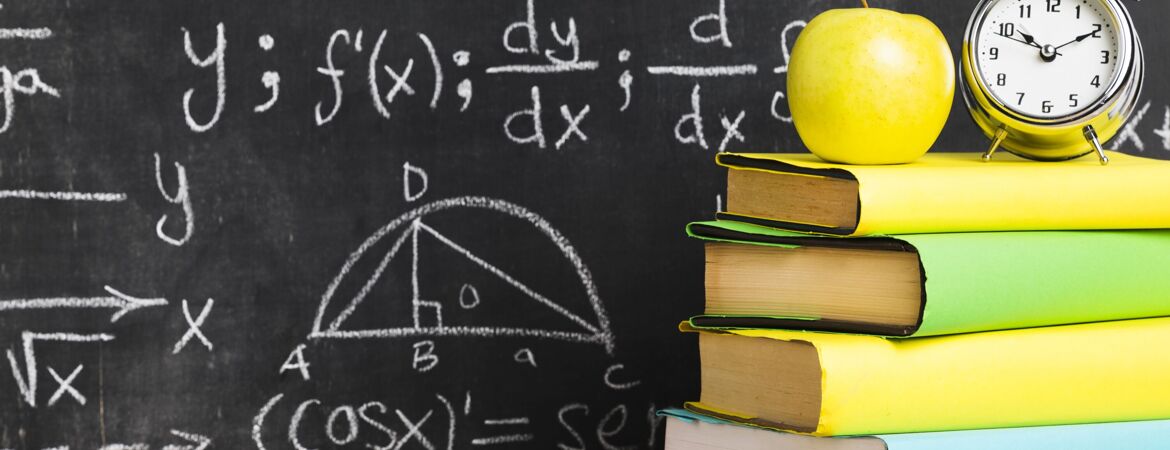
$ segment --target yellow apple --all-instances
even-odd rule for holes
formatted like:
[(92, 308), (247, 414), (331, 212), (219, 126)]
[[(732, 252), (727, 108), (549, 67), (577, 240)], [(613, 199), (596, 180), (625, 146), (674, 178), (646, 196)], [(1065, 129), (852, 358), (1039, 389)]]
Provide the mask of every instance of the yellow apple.
[(827, 161), (852, 164), (894, 164), (911, 162), (924, 154), (938, 137), (949, 115), (954, 94), (955, 71), (953, 58), (944, 36), (936, 25), (924, 17), (875, 8), (831, 9), (815, 17), (799, 35), (791, 54), (787, 82), (790, 110), (799, 136), (812, 152)]

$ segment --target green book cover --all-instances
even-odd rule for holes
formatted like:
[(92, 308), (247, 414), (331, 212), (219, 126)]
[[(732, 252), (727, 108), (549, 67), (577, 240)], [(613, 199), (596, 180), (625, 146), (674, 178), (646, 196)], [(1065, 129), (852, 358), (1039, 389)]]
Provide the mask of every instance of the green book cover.
[(696, 327), (721, 328), (773, 327), (882, 334), (898, 337), (926, 336), (1151, 317), (1170, 316), (1170, 230), (1042, 231), (917, 234), (850, 238), (802, 234), (730, 221), (713, 221), (688, 224), (687, 234), (701, 240), (776, 247), (776, 251), (804, 246), (852, 246), (864, 240), (880, 246), (904, 246), (917, 252), (923, 277), (923, 303), (918, 325), (902, 332), (878, 332), (861, 327), (827, 327), (814, 317), (747, 317), (699, 316), (691, 320)]

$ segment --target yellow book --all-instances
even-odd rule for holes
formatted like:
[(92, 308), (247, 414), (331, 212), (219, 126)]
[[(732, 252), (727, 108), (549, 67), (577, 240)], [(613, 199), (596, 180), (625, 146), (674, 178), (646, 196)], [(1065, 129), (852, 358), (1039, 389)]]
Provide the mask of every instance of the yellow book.
[[(751, 425), (823, 436), (858, 435), (1170, 419), (1170, 317), (895, 340), (871, 336), (776, 330), (699, 331), (702, 389), (700, 402), (686, 404), (693, 411)], [(696, 331), (685, 323), (679, 326), (684, 331)]]
[(727, 211), (718, 217), (796, 231), (841, 235), (901, 234), (982, 231), (1062, 230), (1170, 228), (1170, 162), (1110, 152), (1111, 164), (1102, 167), (1095, 157), (1062, 162), (1035, 162), (1008, 155), (985, 164), (976, 153), (929, 153), (910, 165), (862, 166), (827, 163), (810, 154), (718, 154), (717, 163), (728, 168)]

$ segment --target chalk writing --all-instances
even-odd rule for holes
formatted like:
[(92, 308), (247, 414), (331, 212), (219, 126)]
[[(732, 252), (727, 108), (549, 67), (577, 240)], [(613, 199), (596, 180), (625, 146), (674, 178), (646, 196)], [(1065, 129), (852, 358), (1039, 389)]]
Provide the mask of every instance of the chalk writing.
[[(370, 88), (370, 96), (374, 103), (374, 109), (386, 119), (390, 119), (390, 110), (385, 107), (382, 103), (381, 91), (378, 90), (378, 59), (382, 54), (382, 45), (386, 40), (386, 30), (382, 30), (382, 33), (378, 35), (378, 42), (374, 43), (374, 48), (370, 53), (370, 61), (366, 74), (366, 78), (369, 82)], [(390, 71), (390, 67), (384, 66), (386, 71)], [(387, 97), (393, 98), (393, 96), (387, 94)], [(401, 81), (405, 82), (405, 78)]]
[[(571, 16), (546, 20), (539, 15), (536, 0), (525, 0), (523, 16), (503, 27), (499, 44), (507, 54), (536, 60), (488, 65), (481, 74), (493, 76), (541, 76), (603, 70), (601, 60), (584, 58), (584, 29), (577, 17)], [(318, 73), (330, 79), (331, 99), (315, 102), (312, 115), (318, 127), (332, 122), (343, 105), (345, 68), (337, 64), (336, 51), (343, 47), (367, 57), (365, 81), (376, 114), (385, 119), (391, 119), (391, 107), (404, 96), (414, 96), (422, 88), (411, 81), (418, 69), (415, 58), (404, 57), (399, 64), (382, 64), (384, 44), (389, 37), (387, 28), (379, 31), (370, 49), (364, 41), (362, 30), (336, 29), (325, 42), (325, 64), (315, 68)], [(559, 150), (575, 137), (584, 143), (588, 140), (582, 121), (593, 105), (587, 104), (572, 111), (562, 104), (560, 110), (566, 125), (556, 140), (546, 133), (540, 87), (533, 84), (525, 94), (530, 105), (515, 111), (503, 117), (504, 137), (516, 144), (546, 148), (550, 142)], [(735, 77), (779, 76), (786, 75), (795, 37), (808, 23), (804, 20), (794, 20), (786, 24), (777, 36), (782, 62), (770, 71), (760, 71), (760, 63), (712, 65), (674, 64), (644, 66), (645, 73), (656, 76), (674, 76), (700, 79)], [(184, 118), (191, 130), (201, 133), (215, 126), (224, 110), (226, 98), (225, 60), (227, 40), (223, 24), (216, 26), (216, 46), (204, 55), (194, 50), (192, 32), (182, 27), (185, 53), (190, 63), (201, 68), (216, 67), (216, 104), (210, 119), (195, 119), (189, 103), (196, 89), (188, 89), (183, 96)], [(705, 13), (694, 16), (683, 33), (692, 42), (702, 45), (714, 44), (729, 50), (733, 48), (732, 27), (736, 24), (725, 0), (717, 0)], [(675, 121), (674, 135), (679, 143), (727, 151), (733, 143), (750, 144), (735, 118), (753, 108), (742, 108), (726, 117), (726, 133), (717, 147), (703, 135), (703, 118), (695, 105), (698, 87), (691, 91), (692, 108), (683, 114), (691, 131), (682, 132), (679, 121)], [(433, 76), (428, 108), (434, 112), (440, 109), (446, 76), (442, 54), (447, 54), (425, 32), (413, 31), (426, 54)], [(622, 95), (617, 111), (626, 113), (633, 102), (635, 76), (630, 67), (631, 51), (623, 48), (618, 53), (617, 87)], [(40, 81), (33, 68), (9, 78), (28, 79), (26, 84), (15, 83), (12, 89), (5, 89), (9, 101), (14, 92), (59, 96), (55, 89)], [(258, 113), (269, 111), (279, 99), (281, 79), (277, 70), (265, 70), (260, 79), (266, 92), (266, 101), (251, 108)], [(773, 119), (790, 124), (792, 120), (784, 105), (787, 97), (783, 89), (775, 89), (771, 95), (761, 97)], [(473, 104), (476, 80), (466, 75), (455, 86), (459, 112), (467, 111)], [(48, 39), (53, 31), (44, 28), (0, 30), (0, 38)], [(459, 68), (468, 67), (472, 56), (468, 50), (455, 50), (447, 63)], [(1141, 152), (1146, 147), (1134, 129), (1124, 130), (1118, 142), (1132, 142)], [(275, 36), (264, 34), (258, 38), (260, 51), (270, 52), (275, 47)], [(0, 129), (0, 133), (7, 129), (13, 105), (8, 101), (9, 117)], [(1165, 147), (1170, 151), (1170, 137), (1165, 137)], [(1131, 123), (1140, 121), (1143, 115), (1139, 113)]]
[(0, 28), (0, 39), (8, 40), (9, 39), (21, 39), (40, 40), (52, 37), (52, 29), (45, 27), (38, 28)]
[[(403, 167), (403, 196), (407, 202), (412, 202), (421, 198), (425, 193), (428, 187), (428, 179), (427, 174), (423, 169), (413, 166), (408, 162), (404, 162)], [(418, 187), (412, 189), (412, 178), (418, 180)]]
[(385, 100), (387, 104), (392, 103), (399, 92), (404, 92), (408, 95), (414, 95), (415, 91), (407, 82), (413, 69), (414, 59), (409, 59), (403, 70), (401, 75), (393, 69), (388, 66), (383, 66), (384, 71), (394, 80), (394, 83), (386, 95)]
[(188, 329), (181, 338), (174, 346), (172, 353), (177, 354), (181, 351), (193, 337), (198, 339), (201, 344), (209, 351), (213, 350), (213, 345), (203, 332), (201, 328), (209, 314), (215, 301), (212, 298), (207, 300), (197, 318), (192, 319), (187, 300), (185, 298), (182, 302), (182, 312), (188, 326)]
[(435, 345), (434, 341), (428, 340), (413, 343), (414, 353), (412, 363), (412, 367), (419, 372), (426, 372), (434, 368), (439, 362), (439, 356), (434, 354), (435, 349)]
[(185, 53), (191, 63), (200, 68), (215, 66), (216, 80), (216, 100), (214, 112), (211, 118), (205, 122), (200, 123), (193, 117), (190, 107), (190, 102), (195, 90), (194, 88), (189, 89), (183, 94), (182, 105), (187, 125), (193, 131), (199, 133), (204, 132), (214, 127), (219, 120), (224, 108), (226, 100), (226, 72), (225, 55), (227, 43), (224, 26), (221, 21), (216, 27), (215, 48), (204, 58), (200, 58), (193, 48), (190, 32), (186, 28), (182, 28)]
[[(625, 69), (619, 77), (618, 84), (623, 93), (623, 102), (619, 110), (624, 112), (629, 108), (632, 97), (633, 76), (629, 69)], [(631, 57), (631, 52), (627, 49), (622, 49), (618, 55), (618, 60), (621, 64), (629, 61)]]
[(647, 446), (652, 447), (655, 443), (657, 439), (659, 429), (665, 417), (657, 415), (659, 408), (652, 403), (647, 410), (646, 418), (649, 423), (650, 432), (647, 442)]
[(491, 67), (484, 71), (488, 74), (504, 74), (509, 73), (532, 74), (553, 74), (573, 72), (590, 71), (597, 70), (600, 66), (597, 61), (586, 61), (582, 62), (545, 64), (537, 65), (520, 64), (512, 65), (507, 65)]
[(211, 444), (211, 439), (202, 435), (176, 430), (171, 430), (171, 434), (188, 442), (189, 444), (180, 445), (172, 444), (163, 447), (163, 450), (206, 450)]
[(337, 30), (332, 35), (326, 48), (326, 66), (317, 68), (318, 72), (330, 78), (333, 86), (333, 105), (328, 115), (322, 116), (322, 103), (318, 102), (314, 109), (316, 124), (319, 126), (331, 121), (340, 108), (343, 99), (342, 94), (341, 77), (345, 74), (344, 70), (336, 68), (334, 63), (333, 54), (334, 48), (339, 38), (343, 38), (348, 46), (350, 42), (350, 36), (348, 30)]
[[(316, 125), (322, 126), (335, 120), (344, 102), (344, 79), (349, 71), (338, 57), (339, 49), (365, 55), (366, 64), (364, 82), (376, 114), (383, 119), (391, 119), (391, 107), (429, 88), (428, 109), (436, 112), (440, 109), (447, 76), (444, 64), (453, 64), (456, 69), (470, 67), (471, 53), (466, 50), (443, 50), (426, 32), (412, 31), (426, 54), (434, 84), (428, 88), (413, 82), (419, 68), (414, 57), (402, 56), (399, 63), (384, 63), (381, 59), (396, 57), (383, 51), (390, 36), (387, 28), (378, 31), (371, 47), (365, 41), (363, 29), (334, 29), (324, 41), (324, 63), (316, 68), (316, 72), (328, 78), (330, 93), (314, 104), (312, 114)], [(535, 0), (525, 0), (523, 16), (503, 26), (499, 43), (506, 54), (528, 59), (487, 65), (481, 73), (493, 79), (509, 76), (541, 77), (604, 70), (600, 60), (586, 57), (584, 27), (576, 16), (542, 19)], [(526, 93), (525, 106), (503, 117), (504, 137), (516, 144), (546, 148), (551, 141), (554, 148), (560, 149), (574, 140), (589, 141), (583, 121), (594, 105), (585, 104), (573, 109), (567, 104), (557, 105), (566, 126), (555, 135), (547, 134), (540, 86), (532, 83)], [(189, 104), (194, 88), (184, 94), (184, 117), (192, 131), (202, 132), (216, 125), (224, 108), (226, 92), (224, 77), (226, 37), (221, 22), (217, 27), (216, 47), (204, 57), (192, 49), (190, 32), (183, 28), (187, 58), (198, 67), (217, 67), (216, 108), (210, 119), (199, 121), (192, 116)], [(715, 10), (694, 16), (684, 34), (689, 40), (702, 45), (715, 44), (729, 51), (733, 46), (731, 28), (733, 22), (726, 0), (718, 0), (711, 5)], [(699, 79), (760, 76), (760, 63), (721, 64), (669, 64), (644, 66), (645, 74)], [(622, 92), (618, 112), (628, 112), (634, 100), (635, 67), (630, 67), (632, 54), (627, 47), (617, 52), (617, 88)], [(673, 131), (680, 144), (695, 144), (704, 149), (713, 147), (703, 134), (703, 119), (697, 107), (698, 85), (691, 91), (692, 107), (686, 115), (693, 130), (683, 135), (677, 121)], [(265, 70), (261, 77), (267, 100), (251, 109), (257, 113), (269, 111), (279, 98), (281, 78), (276, 70)], [(798, 20), (789, 23), (779, 35), (783, 63), (765, 76), (786, 74), (790, 54), (789, 43), (806, 22)], [(477, 82), (473, 74), (465, 74), (455, 86), (459, 112), (471, 109)], [(717, 148), (724, 152), (732, 142), (747, 144), (747, 138), (738, 125), (738, 113), (726, 117), (726, 133)], [(776, 90), (768, 101), (769, 113), (776, 119), (790, 123), (791, 119), (780, 112), (785, 96), (783, 90)], [(260, 51), (269, 53), (275, 45), (275, 36), (263, 33), (258, 39)], [(452, 55), (447, 62), (439, 55)]]
[(1151, 106), (1151, 102), (1147, 101), (1133, 116), (1126, 124), (1120, 133), (1116, 137), (1114, 141), (1114, 146), (1121, 146), (1130, 141), (1138, 151), (1144, 151), (1145, 147), (1144, 143), (1139, 133), (1137, 128), (1145, 116)]
[(536, 437), (531, 434), (514, 434), (510, 435), (495, 436), (484, 438), (477, 438), (472, 440), (470, 444), (477, 446), (483, 446), (507, 444), (532, 441)]
[[(265, 71), (262, 75), (261, 80), (262, 84), (270, 90), (270, 95), (267, 101), (254, 107), (253, 111), (258, 113), (267, 111), (275, 104), (279, 97), (280, 92), (279, 87), (281, 79), (279, 73), (274, 71)], [(258, 44), (263, 51), (270, 51), (275, 46), (275, 39), (270, 35), (266, 34), (258, 37)]]
[(460, 288), (459, 299), (459, 305), (465, 309), (472, 309), (479, 305), (480, 299), (477, 289), (473, 285), (465, 284)]
[(513, 356), (513, 360), (519, 363), (524, 364), (528, 364), (535, 368), (537, 367), (535, 356), (531, 349), (526, 348), (522, 348), (516, 352)]
[(429, 54), (435, 76), (434, 79), (434, 86), (432, 95), (432, 99), (429, 105), (430, 109), (436, 109), (443, 89), (443, 84), (444, 80), (443, 76), (442, 67), (434, 45), (426, 34), (421, 33), (416, 34), (423, 43)]
[(173, 204), (181, 205), (184, 215), (184, 223), (185, 227), (184, 234), (178, 238), (173, 238), (163, 230), (168, 218), (167, 214), (162, 215), (156, 225), (156, 234), (162, 240), (174, 246), (181, 246), (187, 243), (194, 231), (194, 210), (190, 194), (186, 168), (177, 162), (173, 163), (176, 171), (177, 187), (175, 194), (171, 195), (164, 186), (160, 158), (156, 152), (154, 156), (155, 166), (155, 176), (158, 189), (164, 199)]
[[(1114, 138), (1111, 145), (1112, 148), (1125, 148), (1128, 144), (1140, 152), (1145, 152), (1146, 144), (1142, 137), (1142, 132), (1147, 130), (1141, 126), (1154, 102), (1147, 100), (1134, 114)], [(1170, 106), (1164, 106), (1163, 120), (1160, 127), (1151, 129), (1153, 135), (1159, 138), (1163, 150), (1170, 151)]]
[[(358, 429), (357, 412), (352, 406), (344, 405), (335, 409), (329, 414), (325, 429), (329, 438), (334, 444), (339, 446), (348, 444), (354, 441), (358, 435)], [(344, 415), (344, 422), (343, 426), (346, 434), (339, 438), (335, 431), (338, 429), (337, 422), (342, 415)]]
[(28, 68), (17, 71), (14, 75), (7, 66), (0, 66), (0, 88), (3, 92), (5, 113), (3, 121), (0, 125), (0, 134), (8, 131), (12, 123), (16, 110), (15, 95), (19, 93), (30, 97), (39, 94), (44, 94), (52, 97), (59, 98), (60, 94), (58, 90), (42, 81), (38, 70), (34, 68)]
[(271, 398), (265, 403), (254, 417), (252, 426), (251, 437), (258, 450), (266, 450), (262, 438), (263, 426), (269, 413), (283, 398), (285, 394), (277, 394)]
[[(179, 430), (171, 429), (170, 435), (180, 440), (181, 443), (173, 443), (158, 447), (162, 450), (205, 450), (210, 447), (212, 443), (212, 439), (203, 435)], [(152, 448), (150, 444), (142, 442), (128, 444), (124, 443), (113, 443), (101, 445), (100, 447), (89, 447), (101, 450), (149, 450)], [(46, 447), (42, 450), (70, 450), (69, 446)]]
[(72, 386), (72, 382), (82, 370), (84, 366), (80, 364), (64, 379), (51, 367), (47, 368), (51, 376), (58, 384), (58, 389), (49, 397), (48, 406), (52, 406), (60, 399), (61, 395), (67, 393), (71, 396), (81, 405), (86, 405), (86, 398)]
[(127, 195), (123, 193), (85, 192), (61, 192), (45, 191), (23, 190), (0, 190), (0, 199), (17, 199), (40, 200), (66, 201), (75, 202), (122, 202), (127, 199)]
[[(528, 53), (539, 54), (539, 48), (537, 44), (537, 32), (535, 24), (535, 13), (534, 0), (527, 0), (526, 7), (526, 20), (512, 23), (505, 28), (503, 35), (503, 46), (509, 52), (519, 54)], [(527, 32), (527, 37), (528, 41), (526, 46), (522, 47), (513, 46), (510, 42), (510, 37), (513, 32), (522, 28)]]
[[(724, 47), (731, 48), (733, 45), (729, 38), (727, 28), (728, 18), (726, 12), (726, 4), (725, 0), (718, 0), (718, 12), (700, 16), (693, 21), (689, 28), (690, 33), (693, 40), (698, 43), (705, 43), (720, 42)], [(698, 30), (699, 26), (706, 22), (714, 22), (718, 30), (715, 34), (701, 35)]]
[[(542, 125), (542, 121), (540, 91), (538, 87), (534, 86), (531, 89), (531, 95), (532, 109), (524, 109), (514, 112), (505, 119), (503, 124), (504, 130), (509, 139), (518, 144), (524, 144), (536, 142), (539, 148), (545, 148), (545, 137)], [(514, 133), (512, 126), (513, 121), (526, 116), (531, 120), (532, 126), (532, 134), (525, 136), (520, 136)]]
[(564, 46), (570, 48), (572, 56), (566, 59), (555, 56), (558, 52), (555, 48), (544, 51), (547, 59), (555, 64), (574, 64), (579, 62), (580, 56), (580, 41), (577, 35), (577, 26), (574, 18), (569, 18), (567, 33), (562, 37), (558, 30), (556, 21), (550, 23), (550, 28), (555, 40)]
[(286, 371), (291, 370), (298, 370), (304, 380), (308, 381), (310, 377), (309, 369), (310, 365), (306, 360), (304, 356), (305, 344), (300, 344), (291, 352), (282, 365), (277, 373), (282, 374)]
[[(703, 127), (701, 107), (700, 85), (696, 84), (692, 90), (691, 101), (691, 111), (682, 115), (675, 125), (674, 131), (675, 137), (679, 143), (686, 144), (696, 144), (705, 150), (708, 146), (703, 131)], [(688, 124), (691, 128), (691, 133), (685, 135), (683, 130)]]
[(38, 376), (39, 371), (33, 344), (38, 341), (81, 343), (106, 342), (114, 339), (113, 335), (103, 333), (91, 334), (61, 333), (43, 333), (24, 331), (21, 336), (24, 355), (25, 373), (21, 374), (20, 368), (14, 353), (11, 349), (7, 350), (6, 354), (9, 361), (13, 376), (24, 401), (30, 406), (35, 408), (37, 404)]
[(560, 424), (571, 436), (576, 443), (575, 447), (558, 442), (557, 446), (562, 450), (585, 450), (585, 445), (580, 435), (574, 427), (567, 422), (566, 414), (573, 411), (580, 410), (586, 415), (590, 413), (587, 405), (581, 404), (569, 404), (561, 408), (557, 413), (557, 417)]
[(611, 443), (610, 439), (617, 435), (625, 427), (628, 413), (625, 404), (619, 404), (612, 409), (603, 417), (596, 430), (596, 436), (602, 447), (608, 450), (625, 450), (633, 448), (633, 446), (622, 446)]
[[(780, 48), (782, 52), (784, 64), (775, 68), (773, 73), (780, 74), (787, 74), (791, 54), (789, 42), (789, 35), (791, 31), (803, 29), (808, 23), (800, 19), (787, 24), (782, 31), (780, 37)], [(782, 90), (778, 90), (774, 92), (770, 108), (771, 113), (774, 118), (786, 123), (792, 123), (792, 116), (784, 116), (779, 113), (777, 108), (780, 100), (787, 98)]]
[(614, 364), (605, 371), (604, 378), (605, 385), (612, 389), (617, 390), (626, 390), (638, 386), (642, 381), (632, 381), (621, 383), (613, 381), (611, 377), (616, 372), (624, 369), (624, 364)]
[(561, 114), (567, 125), (565, 131), (555, 144), (555, 148), (559, 149), (574, 135), (582, 142), (588, 142), (588, 137), (580, 130), (581, 122), (590, 111), (590, 105), (585, 105), (577, 114), (572, 114), (567, 105), (562, 105), (560, 109)]
[(722, 125), (725, 130), (725, 135), (720, 144), (718, 151), (721, 152), (725, 152), (729, 143), (734, 139), (742, 143), (745, 142), (745, 137), (739, 130), (740, 125), (745, 116), (745, 112), (741, 110), (733, 121), (729, 121), (727, 116), (720, 115), (720, 120)]
[[(517, 444), (535, 441), (538, 436), (530, 428), (542, 418), (529, 416), (499, 416), (473, 420), (468, 406), (460, 416), (444, 395), (434, 394), (432, 403), (408, 409), (395, 407), (389, 403), (377, 400), (366, 401), (359, 406), (355, 403), (332, 404), (318, 397), (288, 404), (294, 405), (288, 427), (279, 431), (268, 429), (268, 422), (281, 423), (281, 419), (273, 417), (286, 395), (280, 393), (270, 398), (253, 417), (252, 440), (258, 450), (265, 450), (278, 439), (287, 442), (297, 449), (307, 448), (301, 437), (311, 434), (324, 436), (334, 446), (359, 446), (372, 449), (396, 449), (420, 447), (430, 450), (483, 447), (513, 448)], [(584, 403), (570, 403), (551, 411), (546, 417), (558, 423), (557, 447), (566, 450), (589, 448), (581, 431), (588, 429), (592, 438), (604, 449), (626, 449), (641, 448), (625, 432), (631, 417), (628, 405), (620, 404), (600, 408), (607, 413), (582, 425), (582, 419), (589, 419), (591, 407)], [(652, 413), (658, 409), (651, 403), (644, 423), (650, 428), (648, 446), (653, 446), (663, 419)], [(446, 426), (437, 426), (444, 421)]]
[(689, 77), (718, 77), (729, 76), (752, 75), (757, 73), (758, 67), (754, 65), (748, 64), (747, 65), (725, 66), (653, 66), (647, 67), (647, 71), (651, 74), (658, 75), (669, 75)]
[(138, 298), (127, 295), (109, 286), (103, 287), (111, 296), (87, 297), (61, 297), (0, 300), (0, 312), (14, 310), (47, 309), (73, 309), (108, 308), (117, 310), (111, 315), (110, 322), (113, 323), (130, 312), (142, 308), (167, 305), (168, 301), (164, 298)]
[[(457, 86), (457, 96), (464, 100), (459, 108), (460, 113), (466, 111), (473, 97), (473, 85), (470, 79), (464, 78)], [(453, 53), (452, 58), (457, 67), (466, 67), (470, 62), (470, 52), (463, 50)], [(434, 62), (438, 68), (438, 62), (434, 61)]]
[(1165, 111), (1163, 124), (1161, 128), (1154, 131), (1154, 133), (1162, 139), (1163, 149), (1170, 151), (1170, 106), (1166, 106)]

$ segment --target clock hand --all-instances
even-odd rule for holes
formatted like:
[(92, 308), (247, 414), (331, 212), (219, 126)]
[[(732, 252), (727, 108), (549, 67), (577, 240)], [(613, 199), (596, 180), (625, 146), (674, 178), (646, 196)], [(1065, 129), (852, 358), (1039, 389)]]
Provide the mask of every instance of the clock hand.
[[(1012, 36), (995, 33), (997, 35), (1019, 43), (1027, 45), (1041, 50), (1041, 54), (1042, 58), (1045, 54), (1044, 51), (1044, 47), (1036, 43), (1030, 43), (1026, 41)], [(1062, 56), (1062, 53), (1057, 52), (1053, 48), (1053, 57), (1058, 56)]]
[(1022, 26), (1017, 31), (1020, 35), (1024, 37), (1025, 43), (1034, 47), (1038, 48), (1042, 48), (1041, 45), (1036, 42), (1033, 36), (1029, 34), (1022, 30)]
[(1047, 60), (1055, 57), (1056, 56), (1062, 56), (1062, 54), (1057, 51), (1061, 47), (1052, 47), (1048, 45), (1042, 45), (1038, 43), (1030, 33), (1026, 30), (1022, 24), (1017, 24), (1017, 30), (1025, 39), (1028, 44), (1041, 50), (1041, 56)]
[(1008, 39), (1014, 41), (1027, 45), (1038, 48), (1040, 48), (1038, 44), (1028, 42), (1024, 40), (1015, 37), (1011, 35), (1007, 35), (998, 33), (995, 34)]
[[(1036, 41), (1032, 35), (1022, 30), (1022, 25), (1013, 26), (1013, 34), (1008, 35), (997, 33), (996, 34), (1011, 40), (1039, 49), (1041, 59), (1047, 62), (1052, 62), (1056, 56), (1063, 56), (1057, 51), (1057, 47), (1053, 47), (1050, 45), (1041, 45)], [(1025, 39), (1014, 38), (1014, 33), (1019, 33)]]
[(1074, 43), (1080, 42), (1096, 33), (1096, 31), (1088, 33), (1076, 37), (1076, 38), (1059, 46), (1054, 48), (1059, 49)]

